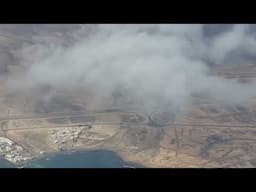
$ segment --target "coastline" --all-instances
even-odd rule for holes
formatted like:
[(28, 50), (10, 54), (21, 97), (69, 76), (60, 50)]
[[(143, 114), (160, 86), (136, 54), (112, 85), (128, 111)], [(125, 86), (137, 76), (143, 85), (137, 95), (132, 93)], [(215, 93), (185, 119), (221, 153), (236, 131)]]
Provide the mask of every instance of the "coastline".
[[(8, 162), (14, 166), (14, 168), (44, 168), (44, 166), (36, 163), (39, 162), (51, 161), (53, 160), (59, 156), (63, 156), (69, 158), (71, 158), (67, 156), (77, 155), (85, 155), (88, 157), (90, 157), (90, 153), (92, 153), (91, 155), (94, 153), (103, 153), (103, 155), (108, 154), (109, 156), (109, 158), (113, 158), (116, 161), (120, 162), (120, 164), (123, 164), (122, 167), (119, 166), (121, 165), (117, 165), (116, 168), (140, 168), (144, 168), (145, 166), (137, 162), (130, 161), (125, 159), (118, 153), (114, 151), (106, 149), (93, 149), (89, 150), (87, 149), (83, 150), (79, 149), (80, 150), (70, 150), (55, 152), (47, 153), (47, 152), (43, 155), (39, 157), (36, 157), (23, 163), (18, 165), (19, 164), (14, 165), (14, 164), (10, 162)], [(85, 168), (99, 168), (97, 167), (89, 167), (85, 166)], [(112, 166), (115, 168), (115, 165)], [(71, 167), (66, 167), (69, 168), (73, 168)], [(91, 158), (87, 159), (90, 160), (90, 159)]]

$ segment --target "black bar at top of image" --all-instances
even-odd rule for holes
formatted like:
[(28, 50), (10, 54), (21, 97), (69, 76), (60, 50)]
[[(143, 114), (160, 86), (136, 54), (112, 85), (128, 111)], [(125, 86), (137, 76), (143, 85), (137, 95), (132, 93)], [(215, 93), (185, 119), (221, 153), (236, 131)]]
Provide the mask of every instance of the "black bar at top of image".
[(84, 4), (80, 4), (70, 1), (67, 3), (56, 3), (52, 2), (48, 4), (45, 1), (33, 6), (33, 5), (26, 6), (25, 4), (18, 5), (14, 12), (9, 5), (2, 5), (3, 8), (0, 13), (0, 23), (256, 23), (256, 16), (253, 6), (243, 3), (238, 4), (235, 2), (225, 4), (225, 2), (219, 3), (206, 1), (199, 3), (192, 1), (180, 2), (170, 1), (169, 3), (165, 3), (156, 1), (138, 2), (134, 3), (121, 1), (113, 3), (106, 1), (97, 2), (89, 1), (84, 2)]

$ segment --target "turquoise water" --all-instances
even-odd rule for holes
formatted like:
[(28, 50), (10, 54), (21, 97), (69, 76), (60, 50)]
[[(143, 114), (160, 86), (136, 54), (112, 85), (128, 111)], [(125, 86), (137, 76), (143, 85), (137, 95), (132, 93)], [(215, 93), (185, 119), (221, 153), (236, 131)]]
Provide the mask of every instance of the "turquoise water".
[(70, 153), (58, 153), (47, 157), (42, 159), (36, 160), (23, 167), (28, 168), (122, 168), (125, 166), (130, 166), (138, 168), (142, 167), (144, 167), (140, 165), (135, 163), (129, 163), (124, 161), (115, 153), (111, 151), (103, 150), (97, 150), (93, 151), (81, 151)]

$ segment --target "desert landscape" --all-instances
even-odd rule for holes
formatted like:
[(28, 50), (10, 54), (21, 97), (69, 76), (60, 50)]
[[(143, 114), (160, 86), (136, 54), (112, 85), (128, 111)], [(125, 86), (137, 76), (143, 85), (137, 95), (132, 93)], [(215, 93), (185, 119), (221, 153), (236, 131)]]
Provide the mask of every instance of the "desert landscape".
[[(118, 71), (117, 67), (104, 69), (104, 73), (88, 67), (85, 69), (98, 77), (103, 75), (102, 84), (98, 84), (90, 75), (80, 76), (76, 68), (78, 61), (66, 56), (61, 57), (64, 64), (68, 59), (74, 66), (74, 76), (65, 76), (64, 67), (53, 67), (57, 72), (51, 80), (53, 74), (48, 73), (46, 67), (49, 61), (40, 58), (47, 57), (54, 64), (57, 60), (46, 55), (58, 54), (58, 46), (71, 51), (81, 37), (90, 39), (97, 30), (97, 26), (89, 25), (7, 25), (1, 24), (0, 29), (0, 85), (0, 155), (15, 165), (20, 166), (29, 161), (40, 158), (48, 154), (63, 151), (107, 149), (115, 152), (127, 161), (139, 163), (146, 167), (177, 168), (214, 168), (218, 167), (247, 168), (256, 167), (256, 95), (253, 90), (256, 76), (256, 62), (252, 59), (243, 63), (207, 65), (206, 77), (211, 82), (188, 95), (183, 95), (185, 88), (180, 85), (172, 92), (163, 92), (170, 100), (161, 97), (158, 79), (165, 73), (154, 71), (154, 76), (141, 75), (148, 83), (148, 87), (144, 89), (144, 80), (130, 83), (138, 76), (128, 76), (128, 88), (119, 84), (121, 79), (114, 76), (111, 72)], [(178, 76), (168, 80), (171, 89), (179, 80), (183, 81), (183, 76)], [(91, 55), (95, 53), (89, 45), (94, 43), (89, 40), (85, 43)], [(199, 78), (189, 69), (185, 74), (193, 79)], [(40, 62), (45, 64), (35, 68), (30, 68), (31, 63)], [(137, 84), (144, 94), (131, 90)], [(95, 67), (104, 60), (95, 56)], [(107, 83), (108, 78), (114, 78), (113, 82), (114, 88)], [(160, 102), (150, 103), (157, 97)], [(178, 71), (184, 68), (175, 65)], [(154, 83), (157, 88), (150, 90)], [(43, 76), (38, 76), (40, 69)], [(153, 28), (149, 33), (153, 33), (155, 29)], [(111, 33), (106, 28), (106, 34)], [(156, 75), (156, 80), (150, 80)], [(31, 72), (36, 75), (30, 77)], [(93, 59), (88, 58), (88, 63)], [(129, 37), (129, 31), (125, 36)], [(129, 43), (123, 45), (129, 47)], [(98, 49), (104, 49), (99, 45)], [(84, 82), (81, 78), (87, 78)], [(47, 45), (47, 49), (42, 49)], [(78, 52), (82, 49), (78, 47)]]

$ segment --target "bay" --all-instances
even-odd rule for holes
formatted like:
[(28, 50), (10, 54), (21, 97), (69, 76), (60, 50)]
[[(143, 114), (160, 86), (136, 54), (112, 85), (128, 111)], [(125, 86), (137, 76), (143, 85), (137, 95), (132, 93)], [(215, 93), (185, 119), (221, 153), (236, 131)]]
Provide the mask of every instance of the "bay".
[(70, 153), (64, 152), (54, 154), (44, 158), (33, 161), (28, 164), (23, 167), (25, 168), (125, 168), (127, 167), (140, 168), (144, 167), (141, 165), (136, 163), (126, 162), (115, 153), (111, 151), (105, 150), (96, 150), (92, 151), (78, 151)]

